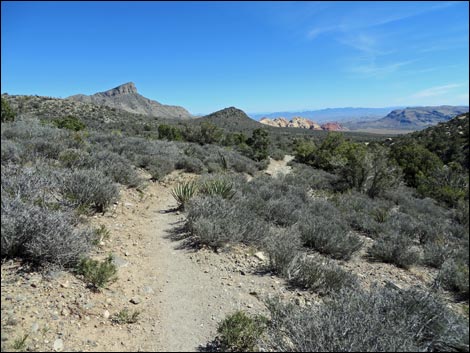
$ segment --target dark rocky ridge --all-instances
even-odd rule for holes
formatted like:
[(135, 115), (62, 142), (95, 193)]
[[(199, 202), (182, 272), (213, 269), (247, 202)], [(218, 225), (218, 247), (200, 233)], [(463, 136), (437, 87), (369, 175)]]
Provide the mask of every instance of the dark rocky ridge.
[(192, 118), (191, 114), (184, 108), (180, 106), (165, 105), (153, 100), (151, 100), (139, 94), (135, 85), (132, 81), (109, 90), (97, 93), (89, 96), (81, 94), (71, 96), (66, 99), (70, 100), (98, 105), (102, 105), (127, 111), (132, 113), (152, 116), (157, 117), (187, 119)]
[(252, 130), (265, 127), (266, 126), (252, 119), (243, 111), (237, 108), (233, 107), (228, 107), (205, 116), (194, 120), (197, 122), (208, 122), (213, 124), (228, 131), (233, 131)]

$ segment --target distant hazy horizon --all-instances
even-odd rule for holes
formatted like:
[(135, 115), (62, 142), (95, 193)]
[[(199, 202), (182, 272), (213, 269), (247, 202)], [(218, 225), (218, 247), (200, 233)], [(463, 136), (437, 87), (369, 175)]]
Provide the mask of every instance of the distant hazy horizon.
[(469, 105), (469, 3), (465, 2), (236, 2), (29, 2), (2, 1), (1, 6), (1, 91), (11, 94), (33, 94), (63, 98), (80, 93), (87, 95), (107, 90), (129, 81), (134, 82), (140, 94), (164, 104), (181, 105), (194, 114), (207, 114), (233, 105), (253, 115), (268, 112), (300, 111), (342, 107), (378, 107), (448, 105)]

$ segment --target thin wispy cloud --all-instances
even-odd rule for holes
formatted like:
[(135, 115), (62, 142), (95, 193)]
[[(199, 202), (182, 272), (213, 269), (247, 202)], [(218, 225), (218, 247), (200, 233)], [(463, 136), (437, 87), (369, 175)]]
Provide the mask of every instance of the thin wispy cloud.
[(342, 44), (350, 47), (355, 49), (370, 58), (374, 58), (378, 56), (388, 55), (394, 52), (393, 50), (385, 50), (382, 48), (383, 44), (383, 40), (376, 35), (370, 33), (362, 32), (350, 34), (337, 40)]
[[(359, 5), (353, 12), (348, 14), (340, 19), (334, 19), (339, 22), (332, 26), (317, 26), (309, 29), (306, 34), (307, 38), (311, 40), (316, 38), (323, 34), (335, 32), (340, 32), (347, 33), (353, 31), (381, 26), (422, 15), (426, 13), (444, 9), (455, 5), (459, 3), (458, 1), (449, 1), (447, 2), (440, 2), (426, 8), (418, 7), (420, 8), (398, 9), (388, 9), (381, 4), (374, 8), (370, 3), (366, 5), (364, 4)], [(311, 20), (318, 20), (318, 18), (314, 18)]]
[(349, 71), (353, 73), (368, 77), (382, 77), (396, 72), (402, 68), (414, 62), (413, 60), (407, 61), (398, 62), (382, 65), (377, 65), (376, 63), (372, 63), (368, 64), (355, 66), (350, 68)]
[(455, 83), (450, 84), (432, 87), (419, 91), (412, 95), (413, 98), (421, 98), (436, 97), (445, 95), (452, 91), (453, 89), (458, 88), (463, 86), (463, 84)]
[(419, 50), (420, 53), (428, 53), (432, 52), (441, 51), (453, 50), (459, 48), (463, 48), (468, 46), (468, 36), (464, 37), (458, 37), (450, 38), (444, 41), (438, 42), (431, 45), (425, 47)]
[(307, 33), (307, 37), (310, 39), (313, 39), (325, 33), (330, 32), (334, 32), (339, 31), (343, 29), (343, 27), (339, 25), (336, 25), (332, 26), (320, 27), (314, 28)]

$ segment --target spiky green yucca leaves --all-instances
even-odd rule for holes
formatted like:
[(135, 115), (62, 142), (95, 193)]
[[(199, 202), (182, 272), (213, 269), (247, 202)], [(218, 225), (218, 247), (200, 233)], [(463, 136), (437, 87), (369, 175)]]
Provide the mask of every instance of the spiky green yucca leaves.
[(178, 203), (178, 208), (180, 209), (184, 209), (184, 205), (196, 194), (199, 188), (199, 185), (194, 181), (186, 181), (188, 182), (184, 182), (180, 183), (173, 188), (171, 192), (172, 195)]
[(231, 199), (235, 195), (235, 191), (233, 189), (233, 184), (228, 181), (224, 179), (212, 179), (201, 182), (193, 181), (182, 182), (175, 186), (171, 192), (173, 196), (178, 203), (180, 209), (184, 209), (184, 205), (194, 196), (199, 193), (206, 195), (213, 196), (220, 196), (225, 199)]
[(200, 189), (201, 193), (212, 196), (218, 195), (225, 199), (230, 199), (234, 196), (235, 192), (233, 189), (233, 184), (223, 179), (215, 179), (206, 181), (201, 184)]

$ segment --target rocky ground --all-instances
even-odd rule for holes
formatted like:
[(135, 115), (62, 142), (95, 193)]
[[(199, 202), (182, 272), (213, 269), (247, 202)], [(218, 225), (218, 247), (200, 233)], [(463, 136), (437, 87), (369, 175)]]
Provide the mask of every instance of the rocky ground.
[[(299, 305), (309, 306), (321, 299), (314, 294), (289, 287), (285, 281), (263, 270), (267, 258), (256, 249), (243, 246), (227, 248), (217, 253), (209, 249), (197, 249), (185, 240), (178, 240), (178, 227), (184, 223), (184, 215), (174, 210), (176, 204), (170, 193), (171, 187), (181, 179), (194, 178), (194, 175), (172, 172), (163, 183), (150, 183), (143, 193), (130, 189), (122, 189), (119, 203), (103, 215), (95, 216), (89, 220), (95, 226), (104, 225), (110, 232), (109, 238), (103, 240), (92, 257), (102, 259), (112, 252), (118, 269), (118, 279), (100, 292), (92, 292), (81, 279), (68, 272), (53, 269), (37, 272), (14, 260), (5, 261), (1, 267), (1, 341), (2, 351), (26, 350), (31, 351), (195, 351), (214, 338), (218, 323), (228, 314), (240, 309), (255, 313), (265, 312), (263, 298), (275, 295)], [(362, 252), (348, 262), (341, 264), (359, 275), (366, 286), (375, 281), (404, 287), (414, 284), (429, 285), (436, 274), (422, 268), (416, 268), (406, 271), (387, 264), (366, 262)], [(112, 317), (123, 309), (140, 312), (137, 323), (127, 324), (114, 323)], [(273, 175), (289, 172), (288, 157), (284, 161), (272, 162), (266, 173)]]

